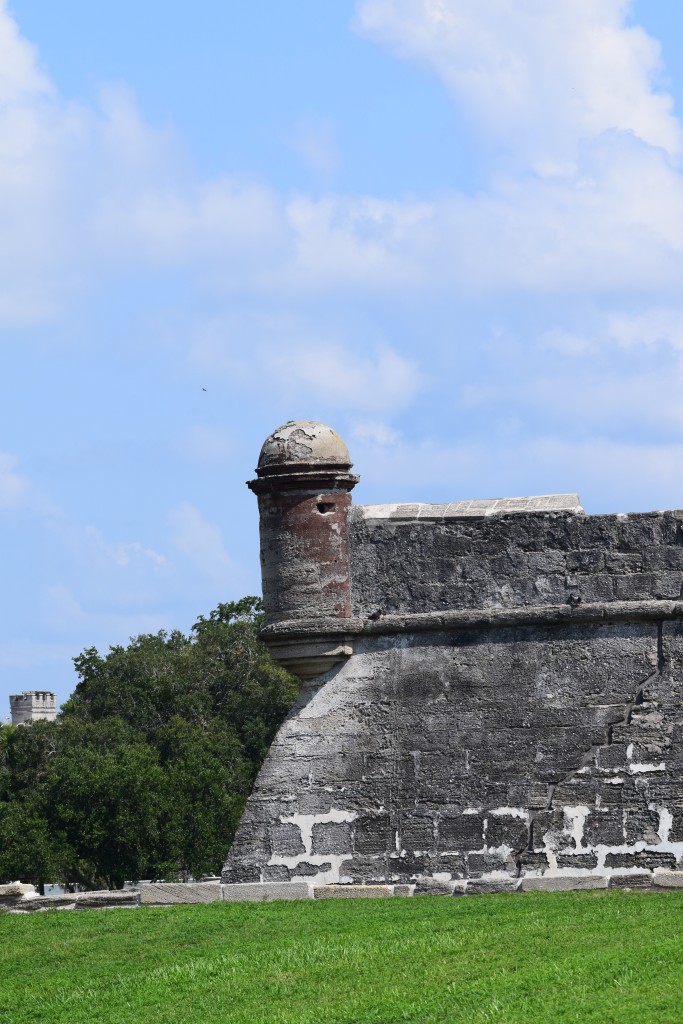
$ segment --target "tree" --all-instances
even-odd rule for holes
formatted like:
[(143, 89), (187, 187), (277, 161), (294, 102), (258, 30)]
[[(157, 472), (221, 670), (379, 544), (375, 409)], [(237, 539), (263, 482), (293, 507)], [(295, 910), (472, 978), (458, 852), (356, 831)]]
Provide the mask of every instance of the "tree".
[(0, 880), (20, 877), (30, 881), (57, 877), (89, 886), (119, 887), (126, 878), (196, 876), (218, 870), (230, 845), (253, 780), (281, 721), (297, 694), (297, 682), (273, 662), (257, 635), (263, 612), (259, 598), (250, 597), (220, 605), (206, 617), (200, 616), (188, 637), (177, 631), (137, 636), (127, 647), (113, 646), (104, 657), (91, 647), (74, 659), (80, 682), (54, 723), (35, 723), (29, 727), (0, 729)]

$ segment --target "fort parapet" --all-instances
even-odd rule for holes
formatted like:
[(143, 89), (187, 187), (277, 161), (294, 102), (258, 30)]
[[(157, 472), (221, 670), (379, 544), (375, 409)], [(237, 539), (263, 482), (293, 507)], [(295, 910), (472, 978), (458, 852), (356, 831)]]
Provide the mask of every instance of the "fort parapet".
[(274, 431), (263, 447), (253, 487), (259, 498), (266, 641), (275, 657), (304, 680), (300, 699), (279, 732), (254, 787), (223, 873), (223, 882), (410, 883), (427, 877), (445, 885), (461, 878), (503, 884), (512, 879), (605, 878), (635, 886), (654, 870), (683, 867), (683, 511), (586, 516), (575, 494), (431, 504), (352, 505), (351, 491), (356, 482), (346, 446), (328, 426), (299, 420)]

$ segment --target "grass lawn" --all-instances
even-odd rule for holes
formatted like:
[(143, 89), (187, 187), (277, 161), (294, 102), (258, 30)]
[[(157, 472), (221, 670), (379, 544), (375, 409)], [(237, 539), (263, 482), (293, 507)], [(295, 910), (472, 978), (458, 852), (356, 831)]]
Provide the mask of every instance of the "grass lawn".
[(433, 897), (256, 904), (220, 904), (156, 909), (59, 912), (0, 916), (0, 1020), (5, 1024), (128, 1024), (180, 1022), (193, 1024), (391, 1024), (395, 1022), (502, 1022), (516, 1024), (567, 1022), (637, 1022), (641, 1024), (680, 1024), (683, 1019), (683, 895), (612, 891), (459, 898)]

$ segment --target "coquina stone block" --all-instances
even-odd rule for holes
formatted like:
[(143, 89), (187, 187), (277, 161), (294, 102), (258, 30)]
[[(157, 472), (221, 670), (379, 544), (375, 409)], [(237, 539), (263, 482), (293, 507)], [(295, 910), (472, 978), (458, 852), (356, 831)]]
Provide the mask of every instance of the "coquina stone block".
[(468, 879), (466, 883), (465, 893), (468, 895), (481, 895), (503, 893), (512, 893), (518, 891), (521, 883), (519, 879), (494, 879), (496, 878), (484, 879)]
[(395, 895), (391, 886), (369, 885), (326, 885), (324, 886), (314, 886), (313, 891), (314, 899), (382, 898), (389, 897)]
[(526, 877), (521, 880), (521, 887), (522, 892), (539, 891), (550, 892), (591, 889), (608, 889), (608, 878), (604, 876), (592, 875), (571, 876), (565, 875), (562, 876)]
[(609, 880), (609, 888), (632, 889), (649, 889), (653, 884), (653, 875), (649, 872), (642, 872), (635, 871), (631, 872), (615, 872), (610, 875)]
[(669, 889), (678, 889), (683, 888), (683, 871), (668, 871), (656, 870), (653, 875), (653, 884), (655, 887)]
[(286, 883), (226, 884), (221, 886), (222, 900), (229, 902), (267, 902), (277, 900), (310, 899), (313, 895), (311, 886), (307, 883), (293, 882)]
[(147, 905), (167, 905), (189, 903), (206, 903), (219, 901), (221, 897), (221, 883), (172, 883), (154, 882), (140, 887), (140, 903)]

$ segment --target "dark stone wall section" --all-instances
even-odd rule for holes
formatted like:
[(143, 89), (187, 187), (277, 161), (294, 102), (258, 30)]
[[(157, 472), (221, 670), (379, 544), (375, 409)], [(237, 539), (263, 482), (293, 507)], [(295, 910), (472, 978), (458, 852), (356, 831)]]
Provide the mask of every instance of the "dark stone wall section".
[(683, 512), (658, 512), (641, 514), (590, 516), (567, 513), (530, 513), (439, 521), (367, 518), (362, 505), (351, 508), (349, 523), (352, 575), (352, 614), (363, 616), (491, 607), (532, 606), (654, 599), (675, 600), (681, 598), (683, 579)]
[(306, 691), (281, 731), (259, 777), (223, 874), (226, 882), (312, 879), (317, 883), (412, 883), (424, 875), (440, 880), (586, 874), (606, 875), (683, 866), (683, 627), (677, 623), (573, 625), (435, 634), (364, 640), (349, 662)]

